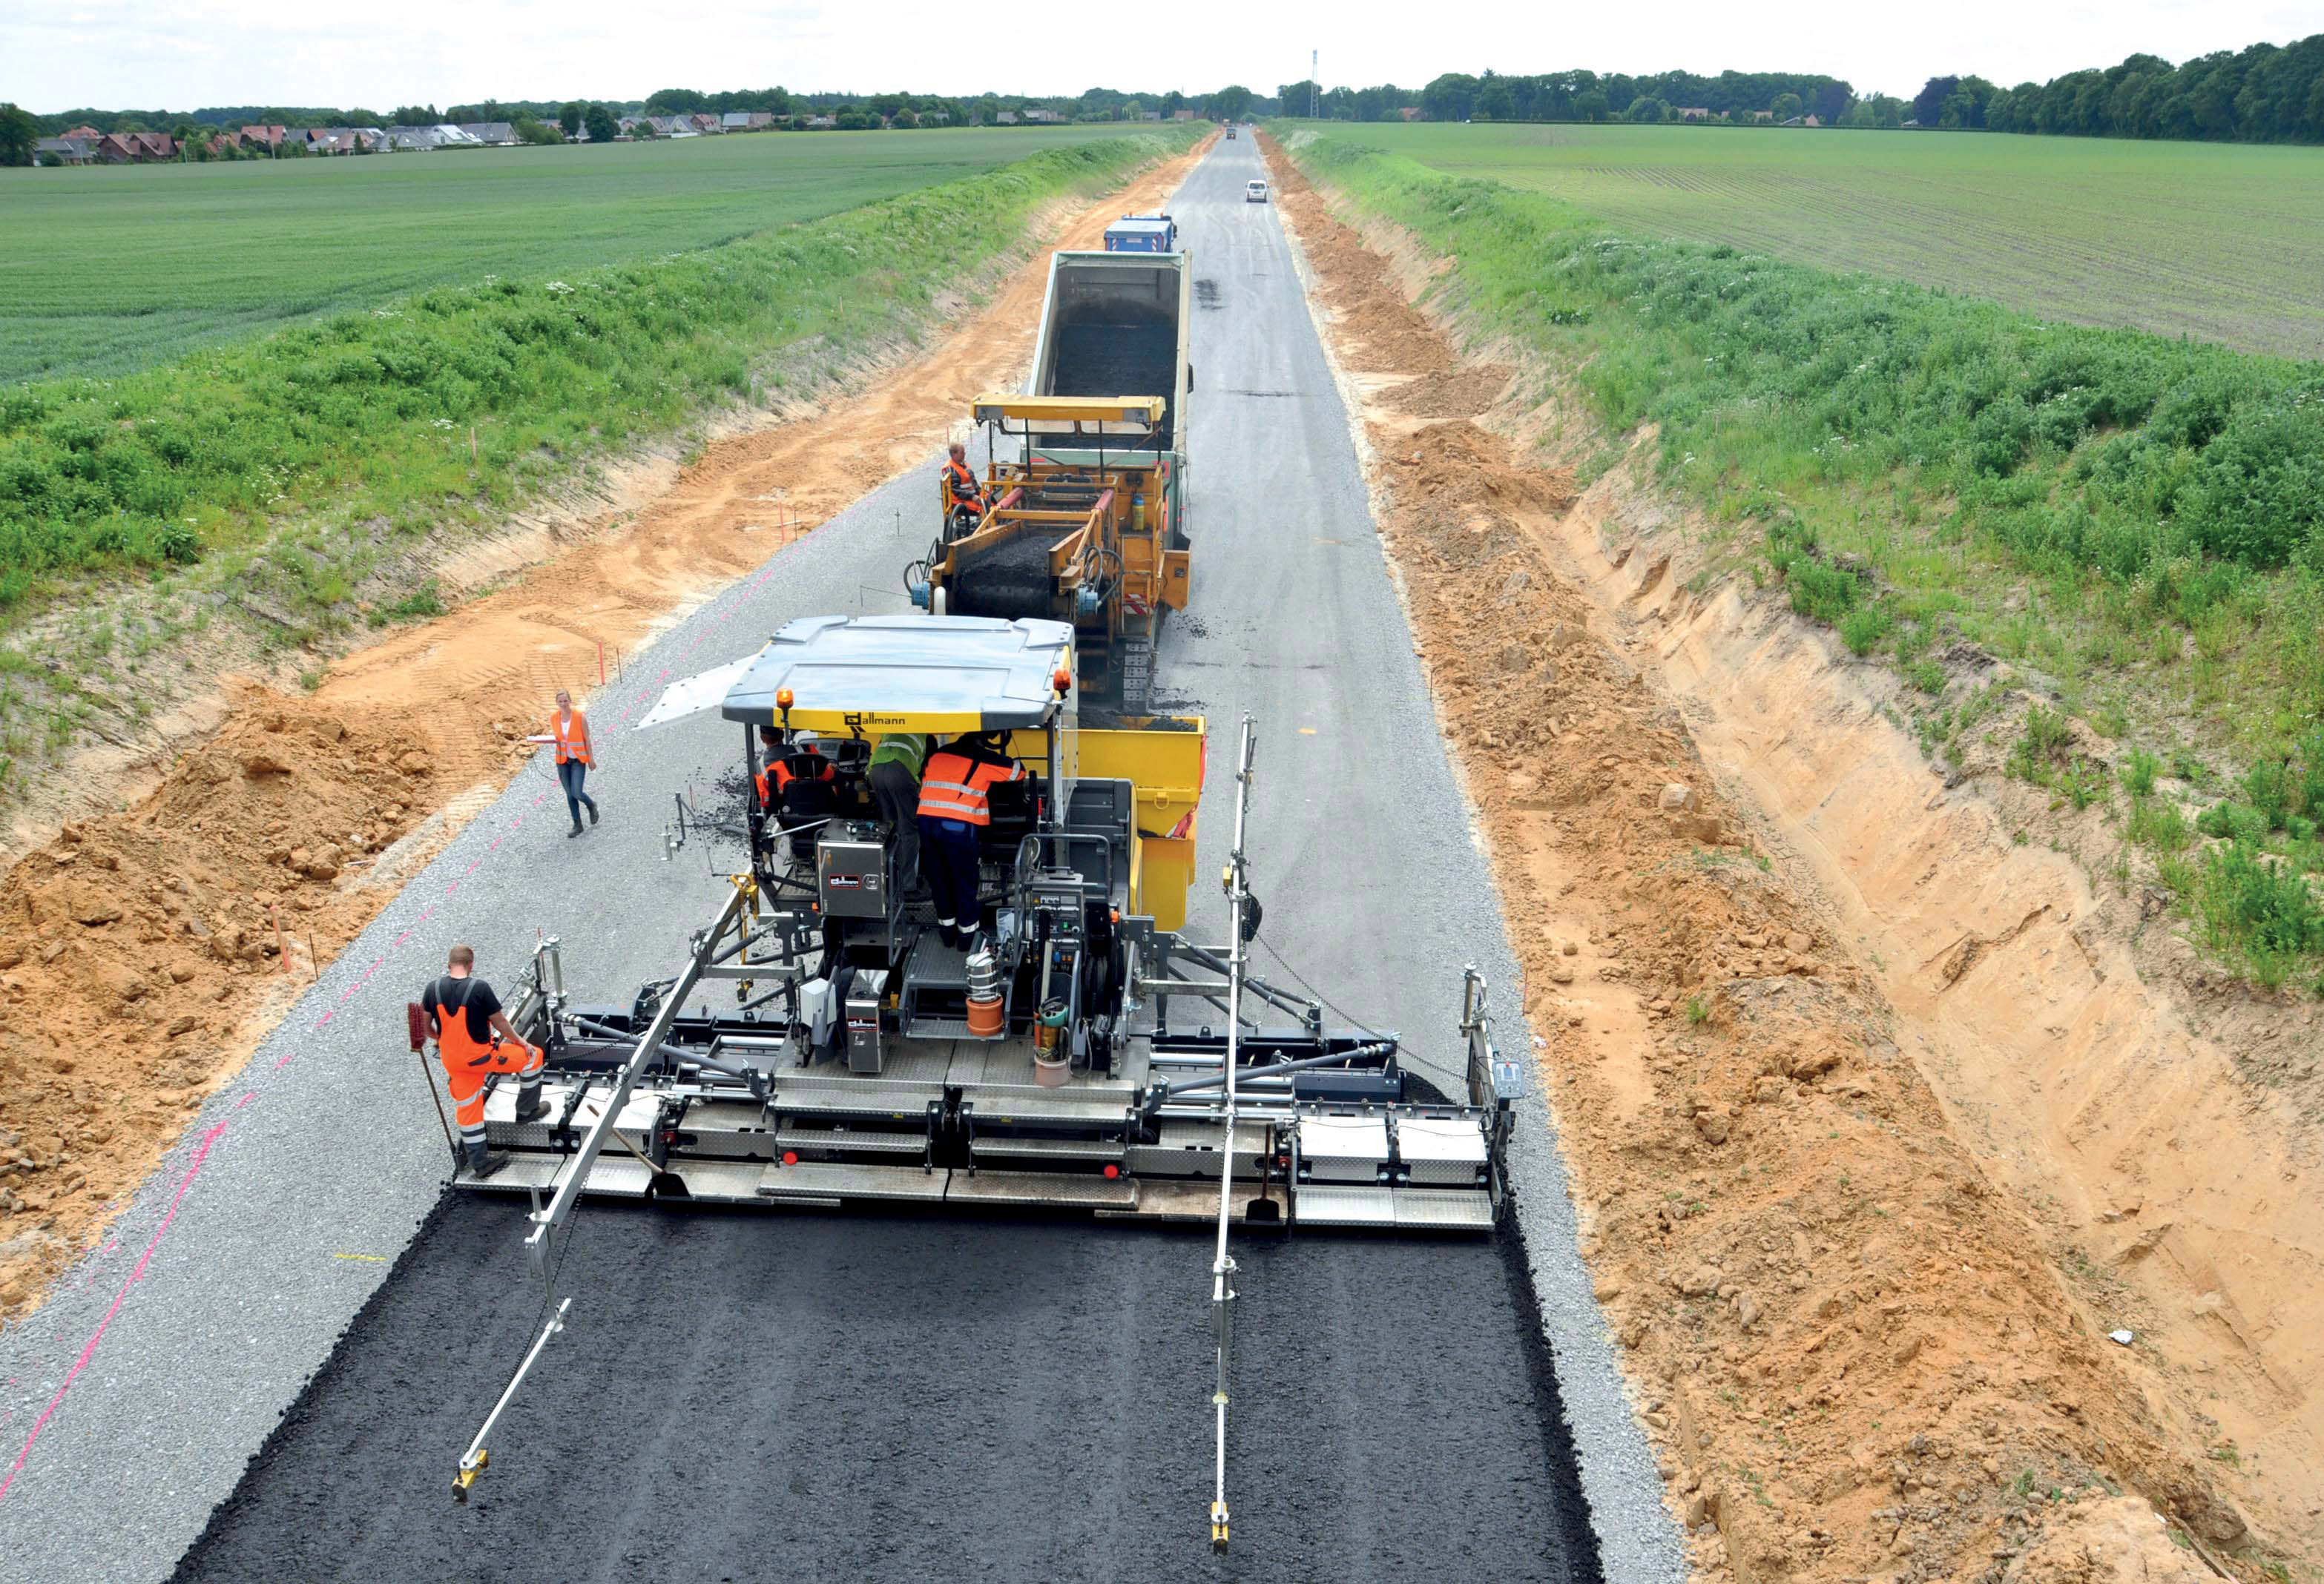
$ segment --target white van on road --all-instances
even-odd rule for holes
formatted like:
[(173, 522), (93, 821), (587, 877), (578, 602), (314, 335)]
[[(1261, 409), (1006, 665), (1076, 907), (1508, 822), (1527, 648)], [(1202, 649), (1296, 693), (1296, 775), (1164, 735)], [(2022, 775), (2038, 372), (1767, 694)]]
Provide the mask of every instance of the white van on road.
[(1246, 188), (1246, 201), (1252, 203), (1265, 203), (1268, 201), (1268, 183), (1262, 180), (1252, 180), (1248, 182)]

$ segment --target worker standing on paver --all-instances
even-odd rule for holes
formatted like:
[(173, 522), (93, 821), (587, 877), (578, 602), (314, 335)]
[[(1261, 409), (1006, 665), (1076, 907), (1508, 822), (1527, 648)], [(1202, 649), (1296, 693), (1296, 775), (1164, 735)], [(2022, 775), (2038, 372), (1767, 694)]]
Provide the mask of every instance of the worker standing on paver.
[(927, 734), (897, 732), (881, 734), (872, 750), (867, 771), (870, 787), (880, 814), (892, 824), (894, 863), (892, 884), (908, 898), (920, 889), (918, 812), (920, 800), (920, 776), (929, 746)]
[(572, 822), (568, 838), (583, 835), (581, 811), (586, 805), (592, 826), (598, 822), (599, 808), (585, 789), (586, 771), (594, 766), (594, 753), (586, 714), (573, 706), (569, 692), (560, 688), (556, 695), (556, 709), (550, 723), (550, 737), (555, 746), (555, 759), (558, 778), (566, 796)]
[(982, 520), (985, 510), (982, 487), (973, 470), (967, 462), (964, 443), (955, 441), (949, 446), (947, 461), (943, 468), (948, 498), (947, 519), (957, 519), (964, 513), (971, 528)]
[(1027, 774), (982, 735), (971, 732), (928, 757), (924, 769), (918, 807), (921, 857), (933, 894), (941, 937), (947, 945), (965, 947), (981, 923), (979, 833), (991, 824), (990, 787), (1023, 779)]
[(546, 1113), (541, 1093), (542, 1054), (514, 1033), (491, 985), (474, 975), (474, 952), (463, 944), (451, 948), (445, 975), (429, 985), (421, 999), (455, 1106), (461, 1147), (466, 1164), (475, 1177), (489, 1177), (507, 1164), (510, 1156), (487, 1149), (484, 1094), (487, 1078), (493, 1073), (515, 1073), (521, 1077), (514, 1119), (522, 1124)]

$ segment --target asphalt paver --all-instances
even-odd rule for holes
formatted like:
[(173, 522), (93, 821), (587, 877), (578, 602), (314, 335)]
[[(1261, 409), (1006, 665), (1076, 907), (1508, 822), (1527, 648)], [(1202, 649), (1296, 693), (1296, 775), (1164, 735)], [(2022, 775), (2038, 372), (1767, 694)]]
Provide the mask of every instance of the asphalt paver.
[[(502, 1432), (475, 1506), (449, 1503), (452, 1465), (533, 1333), (540, 1297), (521, 1260), (521, 1207), (439, 1196), (445, 1146), (401, 1031), (402, 1002), (462, 939), (505, 979), (540, 931), (565, 938), (567, 986), (582, 999), (614, 999), (674, 968), (686, 934), (720, 904), (719, 861), (705, 842), (665, 861), (658, 832), (673, 792), (712, 792), (740, 751), (740, 730), (707, 714), (635, 738), (616, 731), (670, 680), (744, 652), (793, 615), (901, 609), (896, 573), (924, 542), (929, 482), (918, 472), (872, 494), (675, 627), (597, 700), (606, 824), (568, 843), (547, 777), (522, 778), (386, 910), (202, 1117), (73, 1285), (0, 1342), (0, 1426), (26, 1436), (0, 1511), (0, 1550), (47, 1579), (192, 1578), (1150, 1577), (1219, 1570), (1263, 1577), (1599, 1579), (1635, 1580), (1679, 1577), (1646, 1444), (1628, 1419), (1578, 1259), (1545, 1111), (1528, 1101), (1524, 1234), (1477, 1244), (1351, 1238), (1241, 1240), (1231, 1482), (1239, 1550), (1219, 1564), (1204, 1543), (1210, 1469), (1208, 1244), (1166, 1231), (1044, 1221), (584, 1209), (560, 1274), (573, 1315)], [(1462, 964), (1516, 982), (1496, 904), (1381, 557), (1341, 405), (1272, 210), (1240, 203), (1256, 160), (1238, 143), (1204, 162), (1173, 206), (1197, 260), (1192, 436), (1196, 611), (1165, 637), (1157, 690), (1212, 717), (1211, 785), (1222, 789), (1237, 715), (1249, 707), (1264, 730), (1251, 847), (1269, 918), (1261, 946), (1365, 1026), (1399, 1027), (1419, 1068), (1450, 1088)], [(1197, 873), (1216, 873), (1230, 820), (1213, 797)], [(1224, 907), (1204, 896), (1194, 924), (1223, 933)], [(1530, 1038), (1510, 1007), (1503, 1043)]]

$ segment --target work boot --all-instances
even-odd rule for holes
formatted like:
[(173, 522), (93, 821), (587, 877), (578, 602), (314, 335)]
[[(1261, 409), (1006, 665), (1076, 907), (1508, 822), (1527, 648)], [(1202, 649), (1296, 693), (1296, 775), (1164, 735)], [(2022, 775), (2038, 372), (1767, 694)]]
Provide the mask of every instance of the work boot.
[(581, 836), (584, 833), (584, 827), (576, 815), (570, 830), (567, 833), (569, 839)]
[(586, 806), (588, 812), (588, 822), (593, 826), (598, 823), (599, 817), (599, 808), (593, 801)]
[(510, 1164), (512, 1157), (508, 1153), (491, 1150), (484, 1141), (466, 1142), (465, 1152), (466, 1164), (473, 1177), (479, 1180), (488, 1178)]
[(539, 1084), (520, 1087), (514, 1114), (514, 1121), (519, 1124), (528, 1123), (547, 1114), (548, 1108)]

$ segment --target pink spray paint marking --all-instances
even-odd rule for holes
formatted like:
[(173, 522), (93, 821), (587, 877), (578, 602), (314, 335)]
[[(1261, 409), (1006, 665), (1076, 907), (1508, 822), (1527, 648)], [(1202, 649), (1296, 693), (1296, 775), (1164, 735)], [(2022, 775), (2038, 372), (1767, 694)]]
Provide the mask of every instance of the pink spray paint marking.
[[(187, 1193), (212, 1148), (230, 1125), (231, 1115), (206, 1132), (176, 1190), (168, 1209), (140, 1258), (58, 1389), (35, 1423), (5, 1478), (0, 1478), (0, 1500), (5, 1500), (51, 1417), (85, 1369), (171, 1226)], [(339, 999), (343, 1006), (417, 931), (407, 928)], [(653, 693), (650, 687), (639, 694), (627, 717), (633, 720)], [(318, 1017), (313, 1027), (318, 1030), (335, 1020), (337, 1005)], [(233, 1110), (237, 1113), (258, 1097), (255, 1091), (245, 1091)], [(440, 899), (421, 911), (418, 923), (425, 925), (441, 905)], [(91, 1259), (100, 1258), (118, 1247), (117, 1238), (99, 1248)], [(277, 1071), (287, 1065), (298, 1053), (294, 1048), (273, 1064)], [(722, 625), (740, 610), (737, 606), (716, 618), (714, 625)], [(770, 565), (749, 586), (754, 589), (775, 570)], [(461, 889), (457, 879), (444, 888), (447, 898)], [(699, 633), (681, 654), (690, 654), (706, 634)], [(530, 806), (538, 807), (548, 797), (545, 789), (534, 797)], [(479, 856), (462, 875), (463, 879), (484, 861)], [(668, 677), (671, 668), (664, 668), (656, 679), (657, 684)], [(512, 832), (525, 816), (521, 814), (509, 826)], [(3, 1423), (17, 1416), (12, 1408)], [(491, 844), (496, 850), (505, 836)]]
[(5, 1499), (52, 1415), (93, 1358), (106, 1332), (125, 1302), (130, 1291), (143, 1276), (153, 1254), (169, 1230), (192, 1183), (201, 1170), (209, 1152), (229, 1124), (220, 1120), (204, 1137), (178, 1186), (169, 1208), (138, 1262), (55, 1394), (36, 1422), (5, 1478), (0, 1479), (0, 1499)]

